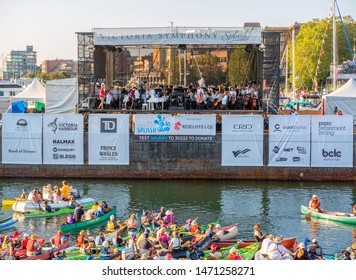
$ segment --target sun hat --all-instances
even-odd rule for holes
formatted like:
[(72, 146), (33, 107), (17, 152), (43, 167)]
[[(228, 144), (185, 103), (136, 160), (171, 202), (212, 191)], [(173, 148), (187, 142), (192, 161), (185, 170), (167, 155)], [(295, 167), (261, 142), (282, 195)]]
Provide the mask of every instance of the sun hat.
[(304, 249), (305, 247), (303, 242), (302, 242), (298, 244), (298, 248)]
[(221, 226), (222, 225), (218, 224), (214, 227), (219, 228), (221, 228)]
[(314, 194), (312, 197), (313, 198), (317, 198), (317, 195)]
[(315, 238), (313, 238), (312, 241), (312, 243), (318, 243), (317, 239)]

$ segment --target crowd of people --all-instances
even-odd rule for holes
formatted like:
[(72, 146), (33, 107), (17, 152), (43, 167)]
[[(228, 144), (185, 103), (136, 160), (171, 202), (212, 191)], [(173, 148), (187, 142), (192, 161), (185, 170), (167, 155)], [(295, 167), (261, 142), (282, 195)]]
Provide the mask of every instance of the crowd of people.
[[(153, 86), (142, 84), (138, 87), (134, 86), (130, 88), (122, 87), (116, 85), (111, 87), (110, 89), (106, 89), (104, 83), (96, 85), (95, 95), (96, 101), (91, 105), (91, 109), (108, 109), (131, 110), (141, 110), (146, 103), (150, 100), (154, 100), (160, 98), (161, 102), (154, 102), (155, 109), (169, 110), (172, 106), (180, 106), (187, 110), (257, 110), (260, 108), (259, 101), (259, 87), (256, 83), (251, 83), (244, 86), (236, 86), (238, 85), (228, 86), (222, 85), (216, 87), (212, 85), (204, 87), (190, 83), (187, 87), (177, 86), (166, 86), (161, 84)], [(163, 108), (159, 107), (163, 100)]]

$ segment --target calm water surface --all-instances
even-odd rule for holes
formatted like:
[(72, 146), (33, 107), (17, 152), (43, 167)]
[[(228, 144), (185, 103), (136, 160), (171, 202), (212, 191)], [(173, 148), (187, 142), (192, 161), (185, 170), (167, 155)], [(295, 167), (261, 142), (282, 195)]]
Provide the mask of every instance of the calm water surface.
[[(267, 182), (255, 181), (182, 181), (140, 180), (74, 180), (69, 180), (70, 184), (77, 187), (83, 195), (94, 198), (106, 200), (109, 205), (117, 205), (117, 218), (126, 219), (132, 211), (140, 212), (146, 208), (156, 212), (162, 206), (173, 209), (177, 223), (182, 224), (189, 218), (197, 219), (198, 224), (204, 224), (214, 221), (218, 221), (224, 226), (235, 223), (239, 223), (239, 238), (253, 238), (253, 224), (259, 223), (263, 232), (289, 237), (296, 236), (298, 242), (304, 241), (305, 237), (317, 238), (325, 253), (332, 254), (339, 253), (356, 240), (356, 225), (350, 225), (322, 220), (306, 221), (300, 213), (301, 204), (306, 205), (313, 194), (317, 194), (321, 202), (323, 208), (332, 211), (351, 212), (352, 206), (356, 201), (356, 184), (347, 182)], [(47, 238), (53, 236), (65, 220), (65, 216), (48, 218), (21, 219), (15, 228), (5, 230), (4, 233), (11, 233), (15, 230), (38, 234)], [(23, 188), (30, 190), (50, 183), (54, 185), (61, 185), (61, 180), (56, 179), (50, 180), (27, 179), (27, 180), (3, 179), (0, 183), (0, 199), (10, 199), (20, 194)], [(12, 210), (2, 210), (0, 214), (0, 219), (14, 214)], [(90, 229), (95, 233), (99, 228)]]

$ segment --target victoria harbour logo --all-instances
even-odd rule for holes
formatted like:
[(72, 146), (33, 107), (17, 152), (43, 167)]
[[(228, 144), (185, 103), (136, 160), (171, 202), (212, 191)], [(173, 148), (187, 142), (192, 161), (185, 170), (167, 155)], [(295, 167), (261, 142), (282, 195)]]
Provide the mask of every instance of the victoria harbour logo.
[(48, 126), (48, 127), (52, 128), (53, 133), (56, 133), (58, 127), (57, 122), (58, 118), (55, 118), (54, 121), (49, 123)]
[(280, 124), (275, 124), (274, 129), (273, 133), (274, 132), (281, 132), (280, 128), (281, 128)]
[(116, 133), (117, 131), (117, 119), (115, 118), (101, 118), (100, 121), (100, 129), (101, 133)]
[(235, 158), (239, 155), (245, 154), (251, 151), (252, 150), (247, 148), (243, 150), (232, 151), (233, 154)]
[(159, 132), (163, 132), (170, 131), (170, 122), (166, 121), (165, 122), (165, 117), (164, 117), (161, 115), (157, 115), (157, 120), (154, 121), (154, 124), (158, 126), (157, 131)]

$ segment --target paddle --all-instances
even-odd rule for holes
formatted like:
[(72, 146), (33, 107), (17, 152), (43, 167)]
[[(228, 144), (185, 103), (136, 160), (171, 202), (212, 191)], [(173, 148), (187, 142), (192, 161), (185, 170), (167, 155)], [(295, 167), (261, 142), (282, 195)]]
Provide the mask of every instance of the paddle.
[(311, 220), (311, 216), (312, 212), (313, 212), (317, 209), (313, 208), (309, 213), (305, 215), (305, 219), (309, 221)]

